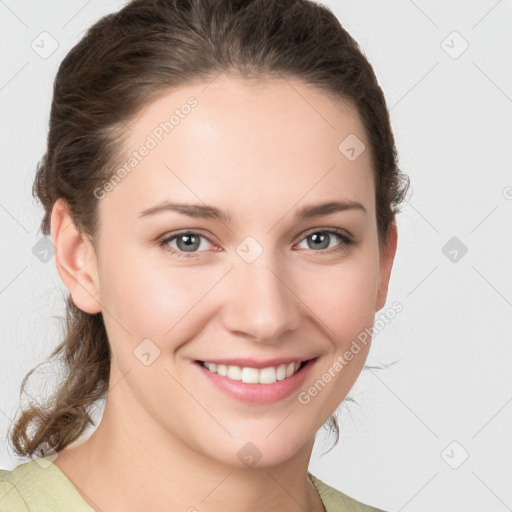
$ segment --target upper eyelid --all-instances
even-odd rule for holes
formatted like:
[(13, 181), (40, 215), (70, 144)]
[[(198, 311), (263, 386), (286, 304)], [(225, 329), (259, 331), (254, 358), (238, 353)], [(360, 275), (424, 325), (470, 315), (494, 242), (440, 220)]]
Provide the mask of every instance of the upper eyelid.
[(353, 235), (344, 229), (342, 228), (326, 227), (324, 228), (313, 228), (309, 229), (302, 233), (303, 238), (311, 234), (318, 232), (328, 232), (340, 235), (344, 235), (348, 238), (353, 239)]

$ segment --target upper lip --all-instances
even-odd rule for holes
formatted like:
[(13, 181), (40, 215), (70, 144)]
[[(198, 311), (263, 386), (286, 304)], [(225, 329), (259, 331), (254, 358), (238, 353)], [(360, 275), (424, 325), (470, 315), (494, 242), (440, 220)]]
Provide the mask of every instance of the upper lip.
[(259, 369), (269, 367), (277, 367), (281, 365), (297, 362), (303, 363), (315, 357), (306, 358), (300, 357), (283, 357), (281, 358), (276, 358), (264, 360), (259, 360), (247, 358), (214, 359), (209, 359), (199, 360), (199, 361), (229, 366), (250, 367)]

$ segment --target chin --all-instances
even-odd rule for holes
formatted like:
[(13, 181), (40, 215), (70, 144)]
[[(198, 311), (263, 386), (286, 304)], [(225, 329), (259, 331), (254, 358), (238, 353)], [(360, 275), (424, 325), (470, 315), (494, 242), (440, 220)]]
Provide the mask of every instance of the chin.
[(310, 454), (314, 441), (314, 433), (308, 438), (304, 438), (304, 431), (299, 437), (289, 435), (284, 431), (278, 434), (277, 432), (272, 433), (266, 438), (267, 434), (261, 434), (258, 436), (249, 436), (243, 440), (239, 439), (231, 439), (225, 444), (221, 443), (217, 444), (216, 449), (213, 453), (210, 446), (204, 448), (203, 454), (208, 457), (226, 465), (242, 469), (261, 469), (280, 465), (285, 463), (302, 451), (309, 450)]

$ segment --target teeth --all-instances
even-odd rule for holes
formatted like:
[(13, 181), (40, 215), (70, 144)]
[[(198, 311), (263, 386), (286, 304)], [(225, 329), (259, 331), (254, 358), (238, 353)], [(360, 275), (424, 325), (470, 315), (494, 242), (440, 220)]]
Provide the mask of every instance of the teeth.
[(276, 370), (277, 369), (273, 367), (270, 367), (259, 370), (259, 377), (258, 382), (264, 384), (269, 384), (273, 383), (277, 381)]
[(300, 362), (290, 363), (288, 365), (284, 364), (277, 367), (270, 367), (259, 369), (248, 367), (242, 367), (230, 365), (226, 365), (204, 362), (203, 366), (212, 372), (228, 378), (246, 383), (250, 383), (271, 384), (285, 379), (297, 372), (300, 366)]
[(283, 380), (287, 377), (286, 372), (286, 365), (282, 364), (284, 365), (281, 365), (277, 368), (276, 375), (277, 380)]
[(237, 368), (239, 369), (241, 373), (241, 380), (245, 383), (258, 383), (259, 381), (259, 370), (254, 368), (246, 367), (240, 370), (239, 368), (240, 367), (231, 367), (233, 368)]
[(227, 377), (233, 380), (242, 380), (242, 370), (240, 367), (236, 366), (228, 366)]

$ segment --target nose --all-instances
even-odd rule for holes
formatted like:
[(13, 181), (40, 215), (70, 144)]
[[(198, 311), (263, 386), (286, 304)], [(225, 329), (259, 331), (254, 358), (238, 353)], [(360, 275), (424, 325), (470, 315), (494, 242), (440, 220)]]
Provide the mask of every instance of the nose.
[(238, 261), (229, 277), (229, 283), (230, 289), (227, 293), (227, 299), (224, 305), (222, 317), (224, 327), (234, 334), (262, 343), (275, 344), (286, 335), (296, 330), (300, 322), (301, 301), (294, 291), (293, 279), (289, 277), (290, 272), (286, 272), (272, 260), (262, 256), (252, 263)]

